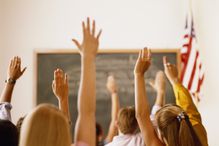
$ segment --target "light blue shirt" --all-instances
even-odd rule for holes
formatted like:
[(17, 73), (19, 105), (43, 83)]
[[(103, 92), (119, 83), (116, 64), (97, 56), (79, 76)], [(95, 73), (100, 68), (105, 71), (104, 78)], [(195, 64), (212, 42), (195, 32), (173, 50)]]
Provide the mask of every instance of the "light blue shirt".
[(11, 112), (10, 112), (12, 108), (12, 105), (10, 103), (6, 102), (2, 102), (1, 104), (0, 102), (0, 119), (3, 120), (7, 120), (11, 121)]

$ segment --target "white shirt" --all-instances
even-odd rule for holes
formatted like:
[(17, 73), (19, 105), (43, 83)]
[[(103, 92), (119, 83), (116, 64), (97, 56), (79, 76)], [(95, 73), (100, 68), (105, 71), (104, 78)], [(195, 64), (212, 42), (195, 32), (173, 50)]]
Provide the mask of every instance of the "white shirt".
[(124, 135), (122, 134), (114, 137), (112, 141), (113, 142), (111, 142), (104, 146), (145, 146), (145, 144), (141, 134), (139, 133), (135, 134), (128, 134)]
[(12, 108), (12, 105), (10, 103), (6, 102), (2, 102), (1, 104), (0, 102), (0, 119), (3, 120), (7, 120), (11, 121), (11, 113), (10, 112)]
[[(141, 133), (136, 133), (138, 134), (127, 134), (125, 135), (121, 134), (117, 136), (114, 137), (112, 141), (113, 142), (111, 142), (104, 146), (145, 146), (145, 144), (142, 136)], [(157, 111), (161, 108), (159, 105), (154, 105), (152, 108), (150, 118), (155, 128), (156, 128), (155, 115)]]

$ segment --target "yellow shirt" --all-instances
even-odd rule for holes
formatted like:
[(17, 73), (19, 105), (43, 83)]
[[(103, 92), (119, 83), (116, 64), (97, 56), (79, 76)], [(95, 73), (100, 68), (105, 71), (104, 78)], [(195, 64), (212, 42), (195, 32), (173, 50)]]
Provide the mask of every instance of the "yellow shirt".
[(175, 84), (173, 88), (174, 89), (174, 93), (176, 98), (176, 104), (182, 108), (188, 115), (191, 123), (194, 129), (202, 144), (202, 146), (208, 146), (207, 134), (205, 129), (203, 125), (202, 124), (201, 116), (192, 100), (192, 98), (190, 94), (186, 88), (185, 88), (180, 84)]

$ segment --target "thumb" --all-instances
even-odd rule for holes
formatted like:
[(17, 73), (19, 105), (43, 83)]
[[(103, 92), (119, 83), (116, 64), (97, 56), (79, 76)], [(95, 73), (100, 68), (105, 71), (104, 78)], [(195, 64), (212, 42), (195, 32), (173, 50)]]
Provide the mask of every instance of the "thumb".
[(152, 88), (156, 89), (155, 86), (155, 81), (154, 80), (150, 80), (149, 83), (149, 84)]
[(80, 44), (76, 39), (72, 39), (72, 40), (79, 49), (81, 49), (81, 45)]
[(165, 56), (163, 56), (163, 61), (164, 67), (167, 63), (167, 57)]
[(23, 74), (27, 68), (26, 66), (21, 72), (21, 75), (23, 75)]

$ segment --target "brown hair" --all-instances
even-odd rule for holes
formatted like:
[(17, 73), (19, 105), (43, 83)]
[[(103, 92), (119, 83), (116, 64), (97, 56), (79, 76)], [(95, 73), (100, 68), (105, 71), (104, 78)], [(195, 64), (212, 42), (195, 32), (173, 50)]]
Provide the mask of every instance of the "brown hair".
[(156, 119), (158, 127), (161, 133), (161, 136), (164, 137), (169, 146), (201, 146), (201, 143), (196, 134), (187, 115), (183, 110), (182, 108), (176, 105), (171, 104), (167, 104), (169, 105), (166, 105), (162, 108), (156, 113)]
[(118, 116), (118, 122), (119, 130), (124, 134), (132, 134), (137, 130), (138, 126), (137, 121), (135, 115), (135, 108), (133, 107), (128, 107), (120, 109)]

